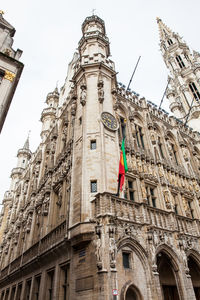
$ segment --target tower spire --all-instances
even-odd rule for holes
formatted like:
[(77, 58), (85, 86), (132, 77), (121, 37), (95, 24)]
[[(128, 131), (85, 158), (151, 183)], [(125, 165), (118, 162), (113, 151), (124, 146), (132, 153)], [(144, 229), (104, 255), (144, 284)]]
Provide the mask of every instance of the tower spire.
[(161, 19), (158, 17), (156, 18), (158, 25), (159, 31), (160, 41), (162, 41), (171, 36), (172, 36), (173, 32), (172, 31), (169, 27), (167, 27), (165, 23), (163, 23)]
[(30, 132), (29, 130), (28, 135), (28, 136), (24, 144), (23, 149), (25, 149), (29, 150), (29, 138), (31, 130)]
[(196, 52), (192, 54), (188, 46), (187, 45), (178, 34), (173, 32), (170, 28), (165, 25), (160, 18), (157, 18), (158, 25), (160, 38), (160, 46), (164, 61), (166, 65), (170, 72), (170, 76), (171, 78), (169, 86), (168, 86), (166, 95), (170, 103), (170, 109), (176, 118), (180, 119), (184, 124), (186, 123), (195, 130), (199, 131), (200, 127), (200, 59), (196, 53)]

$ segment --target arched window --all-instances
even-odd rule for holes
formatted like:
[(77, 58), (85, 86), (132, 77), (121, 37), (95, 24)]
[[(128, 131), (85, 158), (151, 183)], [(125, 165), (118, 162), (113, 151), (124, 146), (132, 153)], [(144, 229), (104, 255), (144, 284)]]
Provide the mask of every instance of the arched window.
[(145, 148), (144, 144), (144, 140), (143, 135), (144, 135), (143, 133), (143, 129), (140, 125), (136, 124), (135, 123), (135, 127), (136, 139), (138, 147), (145, 149), (143, 148)]
[(185, 66), (185, 65), (180, 55), (178, 55), (177, 54), (176, 59), (180, 68), (184, 68)]
[(200, 94), (194, 82), (190, 82), (192, 83), (189, 83), (189, 87), (195, 99), (195, 100), (199, 102), (200, 100)]
[(158, 146), (161, 158), (165, 158), (164, 157), (163, 145), (160, 137), (158, 135)]
[(171, 39), (167, 39), (169, 40), (167, 41), (170, 46), (171, 44), (172, 46), (173, 42)]

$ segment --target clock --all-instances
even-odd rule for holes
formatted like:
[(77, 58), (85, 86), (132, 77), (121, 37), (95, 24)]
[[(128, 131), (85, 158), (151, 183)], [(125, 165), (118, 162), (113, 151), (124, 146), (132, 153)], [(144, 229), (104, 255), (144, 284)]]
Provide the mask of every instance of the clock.
[(106, 128), (110, 129), (108, 130), (116, 131), (118, 128), (118, 123), (116, 119), (111, 113), (107, 112), (102, 112), (101, 117), (102, 122)]

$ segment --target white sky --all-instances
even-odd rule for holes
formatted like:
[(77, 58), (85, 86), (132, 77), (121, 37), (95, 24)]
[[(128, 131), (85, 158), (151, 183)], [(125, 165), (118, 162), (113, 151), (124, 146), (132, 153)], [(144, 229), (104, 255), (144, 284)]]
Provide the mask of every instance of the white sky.
[[(130, 88), (136, 91), (147, 99), (159, 105), (161, 99), (167, 83), (167, 70), (159, 50), (159, 38), (156, 17), (160, 17), (173, 31), (178, 32), (192, 49), (200, 51), (200, 41), (199, 36), (200, 20), (199, 16), (200, 6), (200, 0), (126, 0), (122, 1), (116, 0), (78, 0), (74, 1), (64, 0), (25, 0), (15, 1), (1, 0), (0, 8), (5, 12), (4, 18), (16, 28), (13, 48), (24, 50), (21, 59), (25, 66), (4, 125), (0, 138), (0, 203), (3, 198), (4, 192), (9, 189), (10, 181), (10, 173), (13, 167), (16, 167), (17, 160), (16, 156), (17, 150), (23, 146), (29, 130), (31, 130), (30, 143), (31, 150), (35, 151), (40, 141), (40, 133), (41, 125), (39, 121), (47, 93), (53, 90), (58, 80), (58, 87), (62, 86), (67, 73), (67, 67), (82, 35), (81, 30), (81, 25), (85, 18), (92, 14), (92, 9), (96, 9), (95, 13), (105, 21), (107, 35), (110, 39), (111, 59), (115, 62), (118, 80), (127, 86), (139, 55), (142, 56)], [(166, 103), (162, 107), (166, 109)]]

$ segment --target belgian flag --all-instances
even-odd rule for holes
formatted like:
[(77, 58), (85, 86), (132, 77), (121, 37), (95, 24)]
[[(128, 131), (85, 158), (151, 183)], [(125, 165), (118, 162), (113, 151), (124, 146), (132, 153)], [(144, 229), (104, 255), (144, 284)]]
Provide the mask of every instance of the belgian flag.
[(120, 158), (119, 166), (118, 181), (118, 188), (117, 197), (119, 194), (119, 190), (122, 191), (122, 188), (124, 184), (125, 178), (125, 174), (128, 170), (127, 162), (126, 158), (124, 142), (124, 139), (123, 139), (121, 147)]

